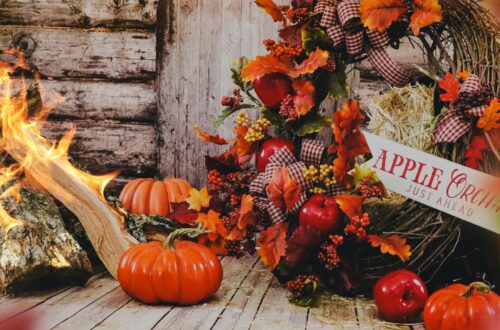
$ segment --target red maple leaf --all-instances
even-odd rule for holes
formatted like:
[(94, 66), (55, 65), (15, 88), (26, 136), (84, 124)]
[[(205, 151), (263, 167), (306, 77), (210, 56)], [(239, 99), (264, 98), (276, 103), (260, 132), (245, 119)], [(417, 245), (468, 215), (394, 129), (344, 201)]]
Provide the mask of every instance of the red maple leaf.
[(182, 203), (172, 203), (171, 206), (173, 210), (167, 217), (171, 219), (182, 224), (193, 224), (195, 223), (198, 216), (198, 214), (196, 211), (189, 209), (189, 203), (185, 202), (180, 202)]
[(440, 97), (441, 101), (453, 103), (458, 96), (459, 94), (460, 87), (460, 83), (456, 79), (454, 75), (448, 72), (445, 76), (446, 77), (438, 82), (439, 86), (445, 93), (440, 95)]
[(484, 152), (487, 148), (487, 144), (484, 136), (480, 135), (476, 135), (472, 140), (470, 146), (467, 150), (465, 154), (465, 158), (464, 165), (470, 168), (479, 169), (479, 161), (484, 161)]

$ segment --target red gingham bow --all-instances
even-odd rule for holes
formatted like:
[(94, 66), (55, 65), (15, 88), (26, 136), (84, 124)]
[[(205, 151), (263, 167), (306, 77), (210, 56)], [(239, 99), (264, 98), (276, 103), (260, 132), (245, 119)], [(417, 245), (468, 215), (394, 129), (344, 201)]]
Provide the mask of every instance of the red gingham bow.
[(403, 69), (390, 58), (385, 49), (389, 43), (389, 37), (386, 32), (371, 31), (362, 28), (360, 21), (359, 8), (359, 0), (319, 0), (314, 10), (316, 14), (322, 14), (320, 25), (324, 28), (336, 47), (345, 44), (347, 52), (353, 56), (359, 55), (366, 51), (368, 59), (373, 66), (384, 78), (388, 82), (396, 86), (403, 86), (409, 83), (410, 79), (408, 72)]
[[(264, 172), (260, 173), (252, 182), (250, 188), (250, 192), (254, 198), (255, 206), (262, 212), (267, 213), (274, 224), (282, 223), (287, 220), (287, 216), (298, 212), (300, 208), (307, 200), (307, 193), (313, 186), (312, 182), (304, 178), (303, 173), (306, 166), (312, 165), (319, 166), (325, 147), (321, 141), (311, 140), (303, 140), (300, 155), (300, 161), (298, 161), (290, 150), (285, 147), (277, 151), (274, 155), (269, 158), (269, 162)], [(292, 210), (285, 212), (277, 207), (269, 199), (265, 190), (271, 179), (275, 171), (282, 167), (286, 167), (291, 177), (295, 179), (302, 187), (301, 197)], [(339, 192), (338, 189), (333, 188), (329, 193), (334, 194)]]
[[(433, 142), (454, 142), (471, 129), (474, 117), (479, 117), (483, 115), (487, 105), (475, 107), (463, 111), (459, 111), (452, 109), (449, 110), (438, 123), (433, 135)], [(479, 91), (481, 84), (479, 77), (471, 73), (461, 86), (459, 94), (465, 92), (474, 93)]]

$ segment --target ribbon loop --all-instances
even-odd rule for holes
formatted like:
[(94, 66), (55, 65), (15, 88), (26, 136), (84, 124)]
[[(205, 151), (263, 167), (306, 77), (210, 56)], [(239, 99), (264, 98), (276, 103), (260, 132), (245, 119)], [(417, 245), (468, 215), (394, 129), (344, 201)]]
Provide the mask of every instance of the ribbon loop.
[(389, 45), (390, 40), (387, 32), (369, 31), (363, 27), (360, 20), (359, 9), (359, 0), (319, 0), (315, 7), (314, 12), (318, 14), (322, 14), (320, 25), (324, 28), (336, 47), (342, 46), (345, 42), (346, 50), (351, 56), (357, 56), (366, 51), (369, 60), (377, 71), (382, 75), (384, 79), (393, 85), (398, 86), (403, 86), (410, 82), (410, 78), (409, 74), (389, 57), (384, 49)]
[[(437, 143), (442, 142), (455, 142), (472, 128), (472, 124), (474, 119), (483, 115), (487, 105), (481, 105), (483, 106), (473, 107), (462, 111), (458, 111), (452, 108), (446, 113), (438, 123), (433, 134), (433, 141)], [(470, 74), (461, 86), (458, 97), (465, 92), (473, 94), (479, 92), (481, 86), (481, 82), (478, 76)]]

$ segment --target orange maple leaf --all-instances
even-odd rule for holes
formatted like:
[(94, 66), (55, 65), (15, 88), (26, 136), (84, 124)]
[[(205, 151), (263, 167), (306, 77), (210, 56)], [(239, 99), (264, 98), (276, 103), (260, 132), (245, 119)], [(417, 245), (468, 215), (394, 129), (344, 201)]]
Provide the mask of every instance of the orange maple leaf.
[(420, 29), (437, 22), (439, 22), (443, 19), (441, 6), (439, 4), (438, 0), (414, 0), (413, 7), (414, 11), (410, 19), (410, 26), (413, 32), (416, 36), (420, 34)]
[(332, 127), (335, 140), (335, 144), (329, 147), (329, 152), (336, 152), (337, 156), (334, 162), (334, 170), (335, 178), (348, 189), (353, 178), (347, 173), (354, 167), (356, 157), (370, 152), (368, 145), (364, 136), (361, 130), (361, 126), (365, 119), (360, 110), (359, 102), (351, 100), (345, 103), (342, 110), (339, 109), (334, 113)]
[(282, 11), (278, 5), (272, 0), (255, 0), (256, 4), (264, 10), (267, 14), (271, 15), (273, 21), (278, 22), (285, 22), (285, 16), (284, 16)]
[(244, 194), (241, 201), (238, 222), (228, 234), (226, 237), (227, 240), (239, 240), (243, 239), (246, 235), (248, 226), (254, 223), (255, 214), (253, 210), (254, 203), (252, 195)]
[(308, 58), (306, 59), (292, 71), (289, 75), (293, 78), (295, 78), (301, 75), (315, 72), (317, 69), (326, 65), (330, 54), (328, 51), (324, 50), (318, 48), (310, 54)]
[(456, 73), (457, 78), (461, 80), (461, 81), (465, 81), (469, 76), (470, 74), (467, 70), (463, 70)]
[(208, 237), (208, 235), (202, 235), (197, 238), (198, 243), (206, 246), (213, 252), (218, 256), (227, 256), (228, 252), (225, 246), (227, 242), (224, 238), (218, 236), (215, 241), (211, 241)]
[(445, 78), (439, 81), (438, 83), (440, 88), (445, 91), (445, 93), (440, 95), (441, 102), (442, 101), (447, 102), (451, 102), (451, 103), (458, 97), (460, 88), (460, 84), (456, 79), (453, 74), (449, 73), (446, 73)]
[(293, 70), (294, 68), (292, 63), (284, 62), (281, 61), (277, 58), (271, 55), (264, 56), (257, 56), (256, 59), (249, 61), (242, 71), (241, 76), (244, 82), (248, 82), (252, 81), (265, 75), (270, 73), (279, 72), (287, 74)]
[(374, 248), (380, 246), (381, 253), (388, 253), (392, 255), (396, 255), (403, 261), (408, 261), (411, 255), (411, 249), (410, 245), (406, 244), (406, 240), (397, 235), (386, 236), (386, 237), (375, 235), (368, 235), (368, 243), (369, 241)]
[(244, 126), (236, 126), (233, 130), (236, 135), (236, 141), (232, 149), (235, 154), (237, 159), (240, 164), (244, 164), (249, 161), (253, 154), (257, 151), (258, 147), (258, 143), (254, 142), (248, 142), (245, 138), (245, 136), (249, 128), (250, 127)]
[(490, 105), (486, 108), (483, 114), (480, 118), (477, 123), (477, 127), (486, 131), (490, 131), (491, 129), (495, 129), (500, 128), (500, 105), (499, 98), (496, 98), (491, 101)]
[(349, 195), (343, 194), (335, 196), (336, 202), (339, 206), (343, 213), (350, 219), (356, 216), (362, 216), (363, 211), (362, 213), (363, 197), (356, 195)]
[(286, 235), (288, 228), (288, 223), (280, 223), (267, 228), (266, 230), (261, 231), (259, 236), (256, 242), (258, 248), (257, 253), (261, 258), (261, 262), (266, 266), (271, 269), (277, 266), (281, 257), (285, 256), (287, 244), (286, 243)]
[(295, 94), (293, 98), (295, 109), (299, 116), (303, 116), (307, 114), (314, 107), (315, 103), (314, 98), (315, 92), (315, 88), (313, 83), (309, 79), (303, 78), (298, 80), (294, 80), (292, 84)]
[(229, 143), (226, 139), (223, 138), (218, 135), (211, 135), (203, 132), (198, 125), (194, 125), (193, 128), (197, 133), (200, 139), (201, 139), (205, 141), (219, 145), (225, 145)]
[(408, 10), (407, 6), (403, 0), (362, 0), (359, 7), (359, 11), (362, 23), (371, 31), (378, 30), (380, 33), (385, 31)]
[(274, 204), (277, 207), (283, 210), (288, 210), (292, 209), (299, 200), (302, 189), (301, 185), (299, 185), (295, 179), (291, 178), (288, 169), (285, 167), (281, 167), (276, 169), (266, 189), (267, 194), (269, 198)]
[(209, 230), (208, 237), (211, 241), (215, 241), (218, 236), (227, 237), (227, 231), (225, 227), (219, 218), (220, 214), (210, 209), (206, 214), (204, 213), (199, 213), (196, 222), (202, 225), (204, 229)]

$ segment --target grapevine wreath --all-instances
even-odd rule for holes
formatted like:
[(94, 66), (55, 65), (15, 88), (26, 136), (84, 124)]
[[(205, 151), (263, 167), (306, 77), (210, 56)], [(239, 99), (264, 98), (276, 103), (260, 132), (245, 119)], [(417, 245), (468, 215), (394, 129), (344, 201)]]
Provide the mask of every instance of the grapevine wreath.
[[(374, 172), (362, 165), (371, 155), (361, 128), (384, 137), (491, 174), (498, 170), (500, 135), (500, 107), (498, 97), (500, 90), (500, 31), (498, 22), (474, 0), (294, 0), (288, 5), (279, 6), (271, 0), (255, 0), (256, 4), (280, 24), (279, 40), (263, 40), (268, 53), (252, 59), (240, 58), (231, 66), (232, 78), (236, 86), (232, 94), (221, 99), (223, 109), (215, 124), (217, 129), (225, 120), (234, 120), (234, 137), (229, 139), (207, 133), (194, 126), (200, 138), (211, 143), (230, 146), (223, 154), (206, 157), (208, 187), (191, 190), (186, 201), (172, 205), (173, 211), (168, 217), (183, 224), (200, 226), (209, 232), (198, 239), (218, 253), (239, 257), (257, 252), (261, 260), (291, 292), (295, 303), (302, 303), (321, 286), (343, 293), (369, 292), (377, 279), (394, 270), (405, 268), (417, 273), (428, 283), (460, 242), (461, 221), (441, 212), (394, 194), (387, 190)], [(357, 100), (351, 99), (346, 74), (366, 59), (390, 87), (371, 100), (367, 109), (361, 109)], [(391, 59), (387, 48), (397, 49), (403, 40), (422, 48), (429, 66), (410, 72)], [(316, 205), (329, 205), (331, 221), (320, 224), (307, 214)]]

